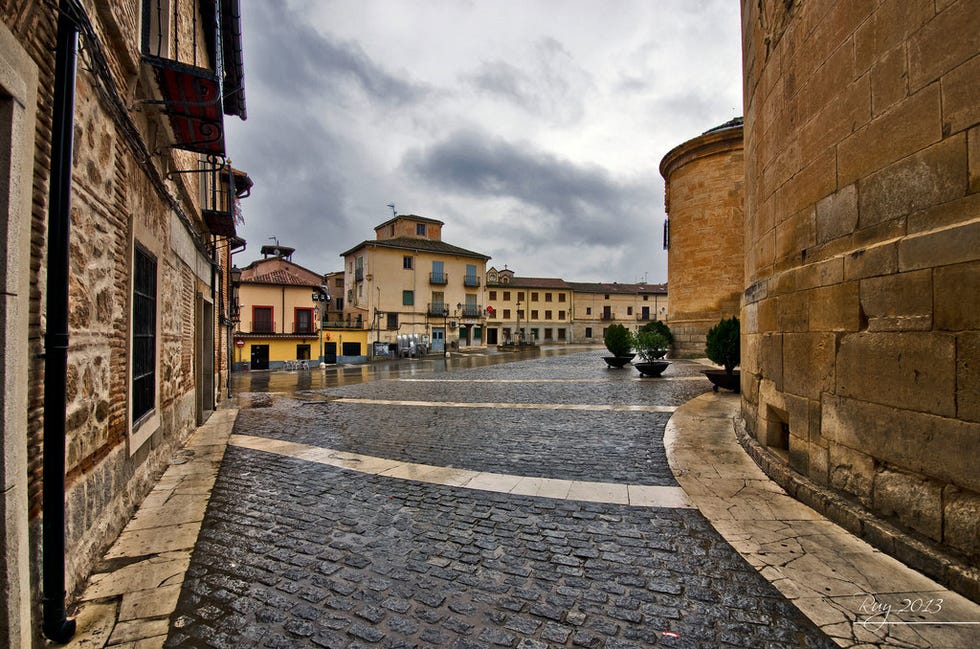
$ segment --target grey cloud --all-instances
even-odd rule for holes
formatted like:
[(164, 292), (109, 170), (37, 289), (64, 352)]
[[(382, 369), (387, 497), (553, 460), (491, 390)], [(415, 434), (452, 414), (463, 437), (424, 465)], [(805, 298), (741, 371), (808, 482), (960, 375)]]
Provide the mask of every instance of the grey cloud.
[(261, 24), (262, 28), (245, 32), (259, 36), (257, 40), (248, 42), (248, 66), (255, 69), (249, 80), (259, 79), (270, 86), (269, 90), (294, 101), (303, 101), (325, 89), (335, 89), (342, 84), (353, 85), (372, 98), (401, 104), (416, 101), (428, 92), (423, 85), (413, 83), (386, 70), (373, 61), (357, 43), (337, 40), (320, 33), (310, 26), (303, 11), (294, 10), (284, 3), (260, 2), (244, 2), (245, 17), (251, 24)]
[(618, 181), (601, 167), (578, 165), (545, 152), (535, 151), (527, 145), (511, 143), (474, 131), (459, 131), (425, 150), (413, 149), (403, 159), (402, 166), (436, 188), (471, 197), (511, 198), (524, 205), (529, 218), (511, 219), (525, 230), (526, 239), (532, 242), (557, 239), (575, 242), (606, 243), (621, 242), (637, 232), (648, 204), (656, 203), (660, 187), (655, 181), (649, 184)]

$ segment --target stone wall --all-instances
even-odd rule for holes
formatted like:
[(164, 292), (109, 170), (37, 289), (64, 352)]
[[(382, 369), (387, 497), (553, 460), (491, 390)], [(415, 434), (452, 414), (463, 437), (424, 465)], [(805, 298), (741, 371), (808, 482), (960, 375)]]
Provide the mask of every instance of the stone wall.
[[(125, 107), (152, 94), (148, 75), (140, 66), (137, 3), (114, 0), (110, 2), (82, 2), (109, 65), (102, 77), (94, 75), (86, 58), (79, 61), (75, 104), (70, 263), (66, 449), (66, 499), (67, 585), (70, 594), (79, 588), (94, 562), (114, 538), (196, 422), (195, 347), (202, 335), (195, 328), (195, 301), (211, 302), (208, 238), (197, 206), (198, 180), (194, 173), (166, 178), (168, 170), (196, 168), (198, 156), (168, 149), (158, 115), (151, 109), (119, 111), (106, 94), (115, 92)], [(15, 358), (3, 358), (5, 376), (12, 372), (27, 386), (26, 416), (20, 429), (2, 429), (4, 446), (21, 444), (20, 457), (4, 454), (2, 475), (27, 475), (23, 498), (23, 517), (5, 517), (5, 528), (22, 530), (30, 542), (30, 571), (5, 560), (0, 566), (3, 588), (24, 588), (23, 574), (31, 574), (30, 601), (20, 620), (0, 622), (0, 642), (22, 647), (38, 640), (41, 484), (44, 389), (44, 345), (48, 199), (56, 16), (56, 6), (27, 0), (15, 0), (0, 7), (5, 35), (0, 56), (5, 61), (26, 56), (37, 75), (36, 120), (26, 126), (34, 132), (32, 158), (12, 172), (31, 193), (23, 220), (29, 225), (29, 256), (16, 271), (29, 277), (30, 294), (18, 298), (16, 308), (26, 311), (26, 362), (14, 367)], [(158, 264), (157, 304), (158, 336), (157, 401), (152, 416), (134, 426), (130, 412), (130, 337), (133, 247), (136, 241), (154, 253)], [(4, 403), (4, 422), (11, 405)], [(83, 41), (87, 57), (92, 44)], [(20, 605), (5, 597), (4, 605)]]
[(704, 357), (706, 332), (722, 318), (738, 315), (743, 287), (743, 192), (744, 177), (743, 132), (740, 119), (711, 130), (676, 147), (663, 158), (660, 169), (665, 181), (665, 206), (669, 219), (668, 276), (670, 298), (667, 320), (675, 339), (673, 355), (679, 357)]
[[(748, 430), (797, 471), (974, 566), (980, 561), (980, 473), (977, 469), (980, 428), (980, 79), (980, 4), (972, 0), (844, 0), (837, 2), (743, 1), (746, 185), (746, 221), (742, 367), (743, 413)], [(948, 565), (935, 570), (955, 587), (969, 580)], [(672, 278), (672, 304), (678, 298)]]

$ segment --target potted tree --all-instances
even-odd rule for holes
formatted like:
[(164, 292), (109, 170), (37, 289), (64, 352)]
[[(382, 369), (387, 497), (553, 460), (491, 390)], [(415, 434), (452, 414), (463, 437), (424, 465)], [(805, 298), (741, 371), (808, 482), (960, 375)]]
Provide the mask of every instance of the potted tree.
[(642, 362), (633, 362), (634, 367), (639, 371), (641, 375), (655, 377), (660, 376), (670, 363), (662, 360), (666, 354), (669, 347), (668, 339), (662, 333), (644, 328), (634, 335), (634, 346)]
[(740, 324), (738, 318), (734, 316), (730, 318), (723, 318), (707, 332), (705, 354), (714, 363), (723, 366), (724, 370), (708, 370), (702, 371), (713, 384), (713, 388), (716, 393), (720, 387), (740, 393), (740, 373), (734, 369), (740, 362)]
[(608, 351), (613, 355), (603, 357), (608, 366), (612, 368), (621, 368), (631, 361), (635, 355), (631, 353), (632, 343), (632, 335), (625, 326), (618, 324), (612, 324), (606, 330), (604, 334), (604, 342)]
[(663, 336), (665, 340), (665, 345), (657, 352), (661, 354), (657, 358), (664, 358), (674, 343), (674, 337), (668, 325), (664, 321), (656, 320), (647, 323), (640, 328), (638, 333), (645, 332), (654, 332)]

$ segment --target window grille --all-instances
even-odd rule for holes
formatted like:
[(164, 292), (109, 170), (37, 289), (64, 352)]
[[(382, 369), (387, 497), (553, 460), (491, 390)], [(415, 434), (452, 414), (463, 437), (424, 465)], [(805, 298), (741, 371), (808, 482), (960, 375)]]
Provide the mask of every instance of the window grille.
[(156, 305), (157, 281), (156, 275), (157, 263), (154, 257), (137, 246), (134, 251), (133, 286), (133, 334), (132, 367), (132, 421), (135, 422), (154, 408), (155, 400)]

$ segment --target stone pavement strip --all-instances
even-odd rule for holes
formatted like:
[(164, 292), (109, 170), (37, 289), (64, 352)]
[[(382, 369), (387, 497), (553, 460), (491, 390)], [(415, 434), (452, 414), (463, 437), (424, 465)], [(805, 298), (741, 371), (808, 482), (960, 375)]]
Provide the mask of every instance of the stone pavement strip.
[(96, 649), (104, 647), (118, 647), (122, 649), (160, 649), (164, 644), (210, 497), (238, 411), (233, 409), (222, 409), (213, 413), (209, 420), (192, 434), (182, 450), (175, 455), (176, 460), (167, 470), (91, 576), (82, 596), (77, 618), (78, 628), (76, 635), (67, 646), (73, 649)]
[(680, 408), (668, 423), (664, 439), (670, 466), (685, 492), (723, 538), (784, 595), (842, 647), (934, 647), (938, 649), (967, 649), (980, 647), (980, 605), (945, 588), (857, 538), (789, 495), (768, 478), (738, 444), (734, 425), (741, 405), (737, 394), (708, 394), (697, 397)]

